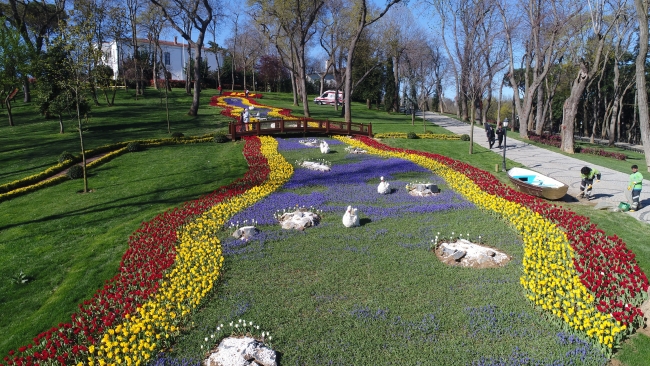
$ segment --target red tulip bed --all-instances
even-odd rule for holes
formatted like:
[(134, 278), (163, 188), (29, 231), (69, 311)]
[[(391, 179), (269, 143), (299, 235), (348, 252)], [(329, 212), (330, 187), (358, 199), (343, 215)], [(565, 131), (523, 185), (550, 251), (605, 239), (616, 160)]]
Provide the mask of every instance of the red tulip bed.
[(88, 353), (100, 342), (100, 338), (106, 330), (122, 322), (132, 314), (137, 313), (137, 309), (157, 292), (164, 274), (172, 268), (176, 257), (177, 231), (195, 217), (219, 203), (240, 195), (250, 189), (261, 184), (268, 179), (270, 171), (268, 162), (261, 150), (262, 144), (259, 138), (247, 138), (244, 150), (244, 155), (249, 165), (249, 170), (243, 177), (226, 186), (220, 188), (210, 194), (159, 215), (149, 222), (144, 222), (129, 239), (128, 249), (123, 256), (118, 274), (106, 282), (105, 286), (96, 292), (92, 299), (84, 301), (79, 307), (79, 311), (72, 315), (71, 323), (62, 323), (34, 337), (33, 342), (12, 351), (4, 359), (6, 365), (71, 364), (87, 364)]

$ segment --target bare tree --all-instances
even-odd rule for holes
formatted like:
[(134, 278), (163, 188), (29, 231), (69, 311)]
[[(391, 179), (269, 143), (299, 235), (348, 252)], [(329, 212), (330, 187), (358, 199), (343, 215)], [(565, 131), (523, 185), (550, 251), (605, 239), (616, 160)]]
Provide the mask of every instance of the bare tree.
[(131, 32), (131, 45), (133, 48), (133, 52), (132, 56), (134, 65), (136, 90), (135, 97), (137, 101), (138, 95), (142, 95), (142, 87), (141, 82), (138, 71), (139, 50), (138, 49), (138, 20), (139, 12), (141, 5), (139, 0), (126, 0), (124, 5), (125, 5), (127, 11), (126, 14), (127, 15)]
[[(613, 0), (614, 5), (622, 10), (621, 15), (614, 19), (614, 43), (612, 52), (614, 60), (613, 67), (614, 71), (613, 88), (613, 94), (610, 102), (607, 108), (606, 116), (609, 115), (609, 122), (603, 132), (607, 131), (608, 144), (612, 146), (617, 138), (617, 130), (620, 138), (620, 125), (623, 99), (634, 84), (634, 79), (630, 78), (626, 81), (624, 76), (621, 76), (620, 67), (624, 57), (630, 53), (628, 51), (631, 44), (634, 33), (634, 27), (633, 8), (630, 7), (627, 0)], [(604, 118), (604, 122), (607, 123), (607, 118)]]
[(249, 0), (249, 4), (253, 6), (254, 18), (266, 29), (270, 23), (276, 23), (281, 30), (282, 28), (282, 33), (274, 33), (278, 36), (281, 34), (289, 40), (288, 44), (291, 49), (291, 56), (293, 71), (296, 82), (295, 87), (303, 104), (303, 112), (306, 117), (310, 117), (309, 106), (307, 97), (306, 62), (306, 49), (308, 43), (316, 31), (313, 26), (325, 3), (325, 0), (309, 0), (305, 1), (291, 0), (284, 2), (275, 2), (267, 0)]
[[(193, 101), (188, 114), (192, 116), (198, 115), (198, 110), (200, 101), (201, 67), (201, 62), (204, 40), (207, 29), (213, 17), (213, 6), (209, 0), (192, 0), (188, 1), (178, 0), (169, 0), (170, 6), (168, 7), (160, 1), (156, 0), (149, 0), (154, 4), (159, 7), (174, 29), (187, 41), (189, 45), (195, 49), (194, 62), (194, 88)], [(187, 16), (197, 33), (196, 41), (193, 40), (190, 33), (178, 26), (183, 21), (178, 17)]]
[(363, 31), (368, 27), (383, 17), (391, 7), (400, 2), (400, 0), (387, 0), (383, 7), (376, 11), (370, 11), (369, 5), (367, 0), (354, 0), (352, 8), (356, 14), (353, 18), (351, 36), (347, 48), (347, 56), (345, 72), (344, 89), (344, 118), (346, 122), (351, 122), (351, 95), (353, 91), (352, 80), (352, 69), (354, 53), (355, 49)]
[(160, 46), (160, 37), (166, 26), (166, 23), (164, 15), (158, 7), (150, 3), (149, 2), (147, 7), (141, 18), (142, 24), (147, 33), (147, 38), (149, 42), (152, 56), (152, 79), (154, 88), (158, 89), (158, 83), (160, 68), (165, 66), (161, 54), (159, 57), (159, 50), (162, 54), (162, 50)]
[[(581, 49), (577, 53), (577, 64), (579, 69), (575, 78), (572, 83), (570, 94), (563, 104), (563, 115), (561, 135), (562, 141), (560, 148), (565, 152), (570, 153), (574, 153), (574, 138), (575, 122), (580, 100), (587, 84), (601, 69), (601, 59), (606, 42), (607, 35), (612, 28), (611, 24), (603, 21), (605, 14), (604, 0), (597, 0), (593, 2), (589, 1), (589, 10), (590, 22), (579, 22), (578, 27), (585, 23), (590, 24), (590, 28), (593, 33), (589, 32), (581, 44)], [(609, 14), (615, 17), (617, 14)], [(617, 8), (614, 12), (618, 12)]]
[[(499, 10), (503, 21), (509, 57), (509, 70), (506, 76), (513, 90), (513, 103), (520, 122), (519, 131), (521, 137), (528, 138), (528, 120), (532, 114), (533, 106), (538, 90), (555, 62), (563, 54), (563, 46), (560, 41), (566, 26), (573, 16), (574, 12), (565, 13), (563, 9), (572, 9), (559, 1), (544, 2), (531, 1), (527, 3), (523, 1), (517, 5), (518, 11), (512, 11), (509, 3), (505, 2), (499, 4)], [(515, 58), (514, 54), (515, 44), (520, 41), (524, 43), (523, 68), (523, 73), (515, 73)], [(528, 32), (522, 32), (520, 38), (517, 38), (522, 24)], [(519, 91), (519, 85), (523, 85), (524, 92), (522, 101)], [(519, 13), (524, 14), (525, 18), (520, 20), (516, 17)], [(518, 80), (518, 74), (524, 80)]]

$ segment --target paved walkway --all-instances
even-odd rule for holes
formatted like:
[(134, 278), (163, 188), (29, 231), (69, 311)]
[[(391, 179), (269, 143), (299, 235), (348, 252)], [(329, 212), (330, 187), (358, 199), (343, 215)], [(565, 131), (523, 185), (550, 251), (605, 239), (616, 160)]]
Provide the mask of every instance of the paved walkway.
[[(594, 183), (593, 194), (595, 199), (589, 202), (594, 205), (603, 201), (611, 205), (618, 206), (619, 201), (627, 201), (626, 195), (630, 172), (626, 174), (603, 167), (587, 163), (578, 159), (557, 153), (520, 141), (507, 138), (506, 158), (521, 164), (528, 168), (553, 178), (569, 185), (568, 195), (573, 197), (564, 197), (575, 202), (579, 191), (581, 181), (580, 176), (580, 169), (584, 166), (594, 167), (602, 173), (602, 181)], [(469, 134), (471, 126), (467, 124), (454, 119), (431, 112), (425, 112), (425, 119), (456, 134)], [(650, 181), (644, 179), (641, 197), (642, 209), (634, 212), (625, 213), (632, 216), (643, 222), (650, 223)], [(474, 143), (487, 148), (489, 147), (485, 134), (485, 128), (481, 125), (474, 125)], [(497, 154), (503, 155), (502, 149), (496, 148), (497, 143), (492, 151)], [(627, 170), (632, 165), (626, 162), (621, 162)]]

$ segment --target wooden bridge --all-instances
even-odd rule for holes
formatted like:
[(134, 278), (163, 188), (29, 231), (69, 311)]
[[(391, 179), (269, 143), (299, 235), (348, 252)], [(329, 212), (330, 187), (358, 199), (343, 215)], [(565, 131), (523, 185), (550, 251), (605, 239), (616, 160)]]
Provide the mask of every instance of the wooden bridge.
[(239, 122), (230, 122), (228, 136), (232, 141), (245, 136), (255, 136), (266, 135), (279, 136), (297, 134), (304, 136), (321, 135), (360, 135), (372, 137), (372, 124), (354, 123), (350, 122), (318, 121), (309, 119), (289, 120), (281, 119), (254, 121), (246, 124)]

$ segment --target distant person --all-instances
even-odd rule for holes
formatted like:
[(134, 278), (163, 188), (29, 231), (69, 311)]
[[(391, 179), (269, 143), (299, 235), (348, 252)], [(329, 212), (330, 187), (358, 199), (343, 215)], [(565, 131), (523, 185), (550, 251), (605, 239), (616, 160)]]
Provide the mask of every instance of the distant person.
[(249, 91), (247, 88), (245, 91), (245, 97), (249, 97)]
[(492, 149), (495, 142), (495, 132), (494, 128), (490, 125), (488, 125), (487, 136), (488, 138), (489, 148)]
[(222, 87), (220, 84), (218, 87), (219, 95), (222, 95)]
[(643, 176), (638, 170), (638, 165), (631, 165), (632, 174), (630, 176), (630, 182), (627, 189), (631, 191), (632, 199), (632, 203), (630, 207), (630, 211), (635, 211), (641, 209), (640, 200), (640, 192), (641, 194)]
[(501, 122), (499, 122), (497, 126), (496, 133), (498, 141), (498, 148), (503, 148), (502, 144), (503, 142), (505, 132), (505, 128), (503, 126)]
[(580, 192), (579, 197), (584, 197), (591, 201), (592, 197), (592, 189), (594, 181), (594, 178), (596, 178), (596, 181), (600, 181), (601, 177), (601, 173), (596, 169), (585, 166), (581, 170), (581, 181)]
[(244, 107), (244, 109), (240, 116), (241, 124), (241, 129), (240, 127), (241, 132), (247, 131), (246, 130), (246, 124), (249, 123), (250, 117), (248, 107)]

